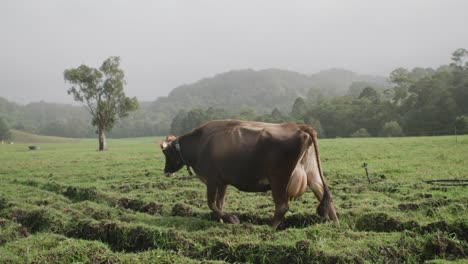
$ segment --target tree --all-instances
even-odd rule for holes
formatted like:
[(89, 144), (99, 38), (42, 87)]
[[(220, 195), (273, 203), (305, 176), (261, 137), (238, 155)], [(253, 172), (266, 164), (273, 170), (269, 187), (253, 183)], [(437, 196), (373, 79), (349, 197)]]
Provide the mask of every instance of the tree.
[(389, 80), (396, 85), (394, 88), (394, 96), (393, 101), (398, 105), (405, 99), (407, 98), (408, 94), (408, 89), (411, 82), (409, 77), (410, 73), (407, 69), (403, 68), (398, 68), (393, 71), (390, 74)]
[(402, 130), (398, 122), (394, 121), (389, 121), (391, 122), (386, 122), (383, 127), (381, 133), (382, 136), (387, 137), (396, 137), (401, 136), (403, 135)]
[(239, 113), (234, 116), (235, 119), (244, 120), (254, 120), (256, 116), (256, 114), (254, 110), (249, 108), (243, 108), (245, 109), (241, 109)]
[(352, 134), (351, 133), (351, 137), (370, 137), (370, 135), (366, 129), (364, 128), (362, 128), (356, 131)]
[(104, 61), (101, 67), (97, 69), (82, 65), (77, 68), (68, 69), (64, 71), (64, 79), (73, 85), (67, 92), (73, 95), (75, 101), (82, 103), (92, 116), (92, 125), (97, 128), (97, 132), (99, 136), (99, 150), (102, 151), (106, 150), (106, 139), (105, 135), (106, 131), (110, 131), (118, 120), (128, 116), (129, 111), (135, 111), (138, 107), (138, 102), (135, 97), (131, 98), (127, 97), (123, 91), (125, 83), (123, 70), (120, 69), (120, 57), (111, 57)]
[(272, 111), (271, 114), (270, 114), (274, 121), (279, 122), (283, 122), (285, 118), (279, 109), (275, 107)]
[(317, 133), (319, 138), (323, 138), (326, 136), (321, 124), (320, 120), (317, 119), (311, 116), (307, 116), (307, 114), (304, 118), (304, 122), (309, 125), (312, 126)]
[(459, 49), (458, 49), (452, 53), (452, 61), (453, 61), (455, 66), (461, 67), (465, 66), (468, 67), (468, 62), (464, 65), (463, 66), (464, 58), (464, 57), (468, 56), (468, 50), (461, 48)]
[(299, 98), (296, 98), (291, 111), (290, 116), (297, 119), (302, 119), (307, 111), (307, 106), (303, 98), (301, 97), (297, 97)]
[(454, 126), (456, 129), (464, 132), (468, 132), (468, 116), (466, 116), (462, 115), (464, 116), (459, 116), (455, 119)]
[(0, 120), (0, 141), (10, 140), (12, 136), (10, 131), (6, 123), (1, 117)]
[(365, 87), (362, 91), (359, 96), (359, 99), (366, 98), (372, 99), (376, 99), (378, 98), (378, 94), (374, 88), (370, 87)]
[(228, 113), (223, 109), (219, 109), (211, 107), (207, 109), (196, 108), (189, 111), (181, 110), (178, 113), (172, 120), (171, 125), (171, 133), (177, 136), (185, 134), (198, 127), (208, 121), (213, 120), (217, 120), (224, 119), (228, 117)]

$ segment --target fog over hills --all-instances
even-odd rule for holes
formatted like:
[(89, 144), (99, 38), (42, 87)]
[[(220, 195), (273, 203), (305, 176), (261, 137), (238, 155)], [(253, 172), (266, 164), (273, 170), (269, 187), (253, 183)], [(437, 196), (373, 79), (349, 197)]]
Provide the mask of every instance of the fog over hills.
[[(275, 107), (288, 114), (295, 100), (298, 96), (311, 101), (322, 98), (348, 94), (351, 85), (358, 82), (371, 86), (377, 90), (382, 90), (389, 86), (385, 77), (377, 76), (360, 75), (344, 69), (331, 69), (308, 75), (288, 70), (274, 69), (255, 70), (245, 69), (243, 70), (233, 70), (202, 79), (194, 83), (179, 86), (170, 91), (169, 96), (161, 97), (154, 101), (140, 101), (140, 109), (130, 114), (128, 118), (118, 123), (109, 136), (136, 136), (167, 133), (173, 117), (181, 110), (188, 110), (196, 108), (212, 108), (224, 109), (232, 113), (245, 109), (250, 109), (259, 114), (270, 113)], [(94, 130), (90, 125), (90, 116), (82, 106), (50, 102), (35, 102), (24, 105), (9, 101), (8, 98), (0, 98), (0, 114), (12, 127), (32, 132), (54, 135), (69, 135), (77, 137), (86, 136), (94, 136)], [(137, 131), (147, 131), (143, 134), (138, 134)]]
[(218, 74), (210, 78), (205, 78), (195, 83), (179, 86), (172, 90), (167, 97), (160, 97), (155, 101), (153, 109), (157, 111), (176, 111), (183, 108), (187, 109), (197, 107), (214, 107), (229, 110), (237, 110), (241, 108), (251, 108), (261, 113), (268, 112), (274, 107), (285, 111), (290, 109), (294, 100), (298, 97), (308, 98), (312, 100), (320, 96), (328, 97), (347, 94), (349, 88), (353, 82), (365, 82), (379, 90), (389, 86), (385, 77), (380, 76), (360, 75), (344, 69), (334, 69), (326, 70), (310, 75), (303, 74), (292, 71), (277, 69), (253, 70), (248, 69), (244, 70), (236, 70)]
[(63, 79), (63, 71), (84, 64), (97, 69), (108, 56), (120, 56), (126, 77), (128, 96), (135, 96), (141, 101), (153, 101), (162, 96), (167, 96), (172, 89), (180, 85), (193, 83), (204, 77), (234, 69), (263, 69), (272, 68), (287, 69), (309, 75), (320, 70), (338, 67), (358, 72), (385, 76), (398, 67), (411, 68), (421, 66), (434, 68), (444, 63), (453, 51), (466, 45), (468, 38), (466, 33), (468, 1), (448, 0), (336, 1), (319, 0), (311, 1), (136, 1), (86, 0), (74, 1), (52, 0), (35, 1), (31, 0), (0, 1), (0, 30), (2, 37), (0, 48), (0, 95), (15, 102), (26, 103), (43, 100), (49, 102), (74, 103), (73, 98), (66, 94), (66, 85)]

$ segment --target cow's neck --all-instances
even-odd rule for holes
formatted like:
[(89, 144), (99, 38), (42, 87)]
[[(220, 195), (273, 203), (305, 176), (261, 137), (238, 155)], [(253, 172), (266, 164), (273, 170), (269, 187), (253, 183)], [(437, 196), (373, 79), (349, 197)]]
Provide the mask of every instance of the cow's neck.
[(178, 140), (180, 147), (180, 153), (185, 163), (185, 165), (189, 166), (193, 168), (195, 166), (197, 159), (196, 155), (197, 151), (198, 148), (196, 143), (198, 142), (192, 138), (191, 138), (190, 134), (188, 134), (178, 138)]

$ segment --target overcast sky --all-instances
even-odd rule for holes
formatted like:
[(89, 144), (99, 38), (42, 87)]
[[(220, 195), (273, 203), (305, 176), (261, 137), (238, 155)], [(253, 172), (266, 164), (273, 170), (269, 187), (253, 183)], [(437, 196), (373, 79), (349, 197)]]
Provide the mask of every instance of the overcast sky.
[(21, 103), (43, 100), (50, 102), (73, 102), (72, 97), (66, 94), (67, 85), (63, 81), (63, 69), (79, 66), (83, 63), (96, 68), (109, 56), (120, 56), (127, 81), (126, 94), (147, 101), (153, 101), (159, 96), (164, 96), (175, 87), (230, 70), (249, 68), (253, 69), (278, 68), (292, 70), (308, 74), (333, 67), (344, 68), (363, 74), (387, 75), (397, 67), (435, 67), (449, 62), (451, 54), (457, 48), (468, 48), (468, 1), (391, 0), (331, 1), (224, 1), (220, 0), (206, 1), (130, 1), (102, 0), (96, 1), (0, 0), (0, 96)]

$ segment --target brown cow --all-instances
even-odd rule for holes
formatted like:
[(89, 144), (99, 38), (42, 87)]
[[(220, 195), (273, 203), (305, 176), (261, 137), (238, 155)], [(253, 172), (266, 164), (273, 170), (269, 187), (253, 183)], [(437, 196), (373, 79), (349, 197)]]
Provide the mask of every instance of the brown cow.
[(166, 159), (164, 171), (167, 176), (179, 170), (185, 165), (190, 175), (192, 167), (196, 174), (207, 186), (207, 194), (208, 206), (221, 221), (237, 224), (239, 220), (237, 216), (223, 212), (224, 201), (227, 185), (231, 185), (242, 191), (251, 192), (264, 192), (271, 189), (275, 205), (275, 211), (272, 226), (276, 229), (283, 219), (289, 207), (288, 200), (299, 197), (310, 187), (320, 202), (316, 212), (324, 219), (329, 218), (339, 225), (331, 194), (325, 183), (319, 157), (316, 132), (309, 126), (292, 123), (276, 124), (234, 120), (220, 120), (208, 122), (189, 133), (179, 137), (168, 136), (161, 146)]

